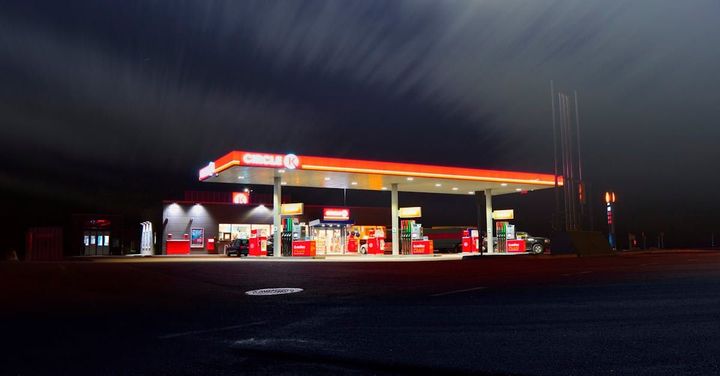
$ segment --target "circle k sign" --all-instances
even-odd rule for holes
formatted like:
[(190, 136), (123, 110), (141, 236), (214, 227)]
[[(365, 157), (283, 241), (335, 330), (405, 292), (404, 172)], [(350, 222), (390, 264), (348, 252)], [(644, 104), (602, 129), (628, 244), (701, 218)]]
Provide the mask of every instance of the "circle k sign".
[(294, 154), (279, 155), (275, 154), (249, 153), (245, 153), (242, 158), (244, 164), (251, 166), (274, 167), (290, 169), (297, 169), (300, 165), (300, 160), (298, 156)]

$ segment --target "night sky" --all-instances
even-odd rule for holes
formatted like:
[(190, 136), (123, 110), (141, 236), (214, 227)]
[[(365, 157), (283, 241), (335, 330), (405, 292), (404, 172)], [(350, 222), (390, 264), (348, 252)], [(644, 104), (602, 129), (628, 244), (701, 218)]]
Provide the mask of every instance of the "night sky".
[[(717, 0), (455, 1), (70, 1), (22, 1), (0, 3), (0, 184), (4, 220), (12, 229), (32, 224), (51, 224), (69, 212), (118, 212), (131, 215), (149, 204), (180, 195), (184, 189), (208, 188), (197, 184), (197, 170), (210, 160), (235, 149), (551, 172), (553, 167), (549, 82), (554, 79), (557, 89), (579, 94), (584, 171), (600, 206), (606, 188), (618, 192), (619, 231), (666, 232), (668, 245), (709, 246), (712, 231), (720, 236), (718, 189), (720, 185), (720, 4)], [(537, 195), (548, 209), (547, 196)], [(448, 197), (448, 205), (463, 205)]]

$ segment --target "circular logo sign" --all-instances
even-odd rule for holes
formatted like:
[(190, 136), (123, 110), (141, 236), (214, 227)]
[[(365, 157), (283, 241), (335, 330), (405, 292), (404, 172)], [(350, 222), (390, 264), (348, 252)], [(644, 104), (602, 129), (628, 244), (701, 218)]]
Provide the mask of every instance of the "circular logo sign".
[(304, 290), (301, 288), (268, 288), (264, 289), (252, 290), (244, 292), (246, 295), (257, 296), (264, 296), (279, 295), (297, 293)]
[(294, 169), (298, 167), (300, 163), (299, 158), (299, 157), (294, 154), (288, 154), (284, 156), (283, 160), (283, 164), (285, 168), (290, 169)]

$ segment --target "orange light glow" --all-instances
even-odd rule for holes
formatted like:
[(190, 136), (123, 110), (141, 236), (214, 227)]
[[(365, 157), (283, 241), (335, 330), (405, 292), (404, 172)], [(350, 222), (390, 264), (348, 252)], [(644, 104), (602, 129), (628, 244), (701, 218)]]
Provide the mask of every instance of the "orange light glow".
[[(473, 181), (519, 183), (548, 186), (554, 186), (556, 176), (547, 174), (507, 171), (491, 170), (431, 165), (347, 159), (309, 156), (297, 156), (299, 162), (296, 169), (303, 170), (325, 171), (370, 174), (449, 179)], [(219, 173), (234, 166), (251, 166), (243, 161), (243, 156), (250, 152), (240, 151), (233, 151), (221, 157), (215, 161), (215, 174)], [(563, 185), (562, 177), (557, 177), (559, 185)]]

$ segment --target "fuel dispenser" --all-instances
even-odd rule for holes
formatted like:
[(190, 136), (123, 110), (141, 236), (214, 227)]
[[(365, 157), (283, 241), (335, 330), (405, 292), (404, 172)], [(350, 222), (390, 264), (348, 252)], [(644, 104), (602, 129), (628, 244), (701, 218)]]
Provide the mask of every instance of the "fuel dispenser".
[(412, 220), (401, 220), (401, 246), (402, 254), (433, 254), (433, 242), (423, 235), (422, 225)]
[(473, 229), (469, 229), (463, 230), (462, 237), (462, 253), (473, 253), (479, 251), (479, 233), (477, 229)]
[(281, 235), (281, 256), (292, 256), (292, 251), (293, 231), (294, 223), (293, 218), (283, 218), (282, 228)]
[(251, 256), (267, 256), (267, 236), (263, 236), (258, 233), (258, 230), (254, 229), (255, 230), (251, 230), (249, 241), (249, 250), (248, 254)]
[(377, 228), (369, 231), (368, 235), (367, 244), (367, 254), (384, 254), (384, 249), (385, 237), (384, 232), (381, 228)]
[(506, 245), (507, 247), (507, 230), (509, 223), (505, 221), (496, 221), (496, 230), (497, 244), (495, 249), (497, 253), (507, 253)]

